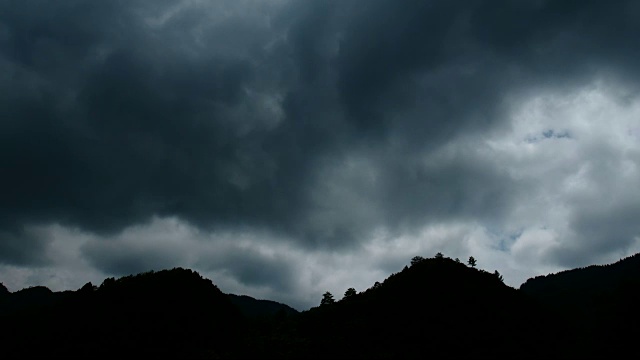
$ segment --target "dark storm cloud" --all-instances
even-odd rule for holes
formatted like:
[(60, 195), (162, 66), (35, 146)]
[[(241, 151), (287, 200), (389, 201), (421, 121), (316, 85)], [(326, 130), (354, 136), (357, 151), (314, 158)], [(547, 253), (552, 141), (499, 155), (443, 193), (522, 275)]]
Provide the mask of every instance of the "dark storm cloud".
[[(214, 220), (237, 222), (261, 212), (261, 198), (254, 207), (252, 198), (269, 197), (270, 190), (264, 175), (271, 161), (262, 154), (262, 136), (251, 134), (253, 125), (260, 132), (260, 114), (248, 113), (246, 117), (236, 118), (226, 113), (243, 100), (243, 85), (253, 74), (248, 60), (224, 53), (219, 55), (207, 47), (191, 58), (184, 53), (194, 41), (188, 34), (188, 29), (144, 29), (143, 19), (133, 14), (126, 3), (106, 9), (93, 9), (90, 2), (79, 2), (76, 6), (49, 9), (31, 8), (20, 12), (23, 3), (12, 3), (3, 20), (7, 33), (3, 42), (4, 66), (11, 75), (3, 87), (2, 160), (4, 169), (2, 214), (20, 223), (56, 221), (100, 232), (117, 231), (127, 225), (143, 221), (153, 214), (178, 214), (199, 223)], [(259, 188), (242, 191), (228, 182), (234, 173), (241, 173)], [(241, 126), (250, 127), (247, 134), (240, 133)], [(221, 23), (221, 35), (228, 32)], [(57, 67), (49, 63), (60, 58)]]
[(629, 41), (629, 37), (637, 36), (640, 32), (640, 27), (635, 20), (640, 12), (640, 8), (636, 2), (623, 0), (605, 3), (600, 1), (565, 1), (561, 2), (547, 1), (528, 2), (506, 1), (487, 2), (474, 13), (472, 20), (474, 32), (480, 41), (490, 46), (491, 50), (508, 58), (542, 75), (559, 75), (565, 78), (572, 76), (585, 77), (584, 71), (597, 71), (596, 66), (616, 67), (618, 71), (636, 71), (632, 64), (640, 49), (636, 43)]
[[(421, 161), (451, 141), (505, 124), (503, 98), (533, 87), (559, 87), (591, 81), (601, 68), (633, 83), (640, 48), (639, 6), (634, 2), (522, 1), (374, 1), (364, 3), (357, 1), (295, 1), (291, 3), (216, 1), (202, 3), (127, 1), (7, 1), (0, 3), (0, 184), (0, 262), (29, 263), (43, 257), (44, 242), (29, 239), (14, 229), (54, 222), (105, 235), (115, 234), (128, 226), (145, 222), (152, 216), (176, 216), (204, 229), (245, 227), (268, 230), (305, 246), (331, 248), (350, 246), (366, 239), (372, 228), (380, 224), (394, 230), (448, 218), (473, 219), (491, 222), (507, 213), (518, 184), (498, 170), (460, 156), (427, 165)], [(358, 178), (323, 177), (326, 169), (353, 151), (369, 159), (380, 175), (376, 183), (353, 196), (376, 208), (370, 212), (353, 210), (336, 188), (358, 188)], [(95, 265), (113, 274), (166, 261), (135, 264), (136, 252), (117, 261), (98, 260), (98, 250), (86, 250)], [(228, 262), (239, 280), (250, 285), (266, 280), (249, 276), (258, 268), (234, 268), (236, 262)], [(267, 273), (276, 276), (288, 269), (267, 266)]]
[[(415, 105), (416, 97), (426, 90), (428, 99), (440, 84), (431, 89), (420, 89), (414, 77), (421, 72), (434, 70), (443, 65), (447, 57), (448, 45), (456, 45), (448, 42), (450, 32), (456, 24), (458, 15), (455, 11), (456, 5), (443, 2), (406, 2), (401, 5), (383, 1), (373, 1), (365, 7), (352, 6), (352, 18), (345, 25), (340, 56), (338, 61), (339, 77), (339, 89), (343, 103), (352, 120), (357, 124), (358, 130), (366, 132), (385, 132), (393, 119), (392, 112)], [(438, 130), (446, 127), (442, 118), (434, 119), (429, 116), (421, 120), (427, 122), (426, 127), (432, 127), (435, 139), (440, 135)], [(443, 94), (438, 100), (446, 101), (447, 94)]]
[(254, 250), (248, 249), (235, 248), (219, 254), (212, 254), (196, 265), (206, 271), (223, 271), (242, 284), (247, 286), (264, 287), (268, 287), (276, 291), (284, 293), (291, 291), (295, 281), (295, 268), (290, 259), (280, 255), (266, 255)]
[(385, 194), (383, 202), (389, 209), (387, 217), (398, 223), (408, 222), (411, 228), (418, 228), (421, 221), (430, 220), (446, 220), (450, 218), (471, 219), (490, 222), (494, 219), (499, 218), (508, 210), (512, 195), (516, 190), (514, 185), (505, 174), (487, 164), (474, 163), (464, 158), (454, 158), (447, 161), (433, 165), (413, 166), (406, 164), (397, 164), (387, 173), (397, 175), (388, 177), (389, 183), (385, 184), (383, 192)]
[(174, 254), (164, 249), (160, 249), (148, 247), (144, 248), (137, 248), (129, 245), (125, 242), (111, 243), (108, 241), (92, 242), (83, 248), (83, 255), (94, 267), (106, 274), (113, 276), (122, 276), (139, 273), (151, 270), (160, 270), (175, 267), (181, 265)]
[(33, 265), (38, 266), (47, 264), (48, 260), (45, 255), (47, 244), (46, 239), (39, 238), (36, 234), (30, 234), (23, 229), (17, 230), (11, 230), (9, 226), (5, 226), (0, 232), (0, 251), (6, 263), (14, 265)]

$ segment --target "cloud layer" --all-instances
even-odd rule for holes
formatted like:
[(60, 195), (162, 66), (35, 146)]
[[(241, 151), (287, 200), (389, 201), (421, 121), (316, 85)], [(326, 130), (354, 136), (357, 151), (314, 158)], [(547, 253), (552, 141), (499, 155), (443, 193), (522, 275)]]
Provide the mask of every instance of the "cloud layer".
[(464, 4), (441, 1), (324, 1), (84, 1), (53, 2), (32, 0), (0, 2), (0, 279), (13, 288), (44, 283), (55, 288), (78, 287), (86, 280), (174, 266), (195, 267), (226, 290), (279, 299), (303, 308), (316, 304), (324, 290), (342, 293), (348, 286), (365, 287), (404, 266), (414, 254), (429, 256), (438, 251), (463, 259), (472, 254), (486, 270), (498, 269), (514, 287), (531, 275), (619, 259), (640, 249), (640, 198), (634, 190), (640, 179), (640, 103), (637, 68), (640, 6), (632, 1), (578, 1), (572, 2), (468, 1)]

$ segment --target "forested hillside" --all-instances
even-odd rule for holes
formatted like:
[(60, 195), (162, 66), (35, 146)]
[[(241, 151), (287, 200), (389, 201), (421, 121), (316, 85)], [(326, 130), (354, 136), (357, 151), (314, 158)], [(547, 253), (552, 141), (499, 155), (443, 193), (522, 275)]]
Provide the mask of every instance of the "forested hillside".
[(403, 270), (359, 293), (351, 287), (339, 301), (329, 291), (318, 301), (320, 305), (300, 313), (284, 304), (221, 292), (213, 282), (190, 270), (180, 268), (107, 279), (98, 287), (89, 283), (76, 291), (53, 292), (42, 285), (10, 293), (4, 286), (0, 286), (0, 317), (2, 321), (2, 352), (9, 357), (50, 356), (79, 357), (96, 356), (184, 356), (192, 358), (449, 358), (538, 358), (551, 356), (574, 357), (620, 355), (639, 335), (635, 325), (640, 318), (637, 308), (640, 285), (640, 259), (637, 255), (608, 266), (594, 266), (530, 279), (517, 290), (504, 284), (499, 273), (477, 269), (472, 257), (467, 265), (439, 254), (432, 258), (415, 257)]

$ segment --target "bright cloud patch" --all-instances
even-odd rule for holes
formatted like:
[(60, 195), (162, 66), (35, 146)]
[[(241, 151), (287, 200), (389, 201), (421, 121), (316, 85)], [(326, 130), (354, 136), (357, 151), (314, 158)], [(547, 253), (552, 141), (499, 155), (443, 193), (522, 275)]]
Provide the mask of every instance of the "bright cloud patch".
[[(498, 137), (487, 139), (481, 153), (484, 158), (502, 166), (514, 180), (522, 185), (523, 193), (514, 207), (511, 217), (507, 223), (525, 229), (512, 247), (520, 251), (531, 246), (533, 258), (540, 258), (545, 253), (546, 261), (564, 266), (580, 266), (595, 262), (612, 261), (629, 254), (629, 246), (640, 230), (631, 218), (621, 218), (616, 223), (617, 229), (606, 233), (588, 230), (612, 223), (611, 215), (618, 209), (633, 207), (640, 203), (640, 197), (632, 189), (640, 180), (638, 169), (640, 154), (640, 144), (631, 131), (640, 120), (640, 99), (628, 97), (622, 101), (618, 90), (614, 85), (598, 82), (591, 86), (568, 93), (547, 93), (525, 100), (513, 114), (511, 128)], [(599, 247), (599, 252), (588, 251), (592, 247)], [(538, 234), (531, 238), (532, 231)]]

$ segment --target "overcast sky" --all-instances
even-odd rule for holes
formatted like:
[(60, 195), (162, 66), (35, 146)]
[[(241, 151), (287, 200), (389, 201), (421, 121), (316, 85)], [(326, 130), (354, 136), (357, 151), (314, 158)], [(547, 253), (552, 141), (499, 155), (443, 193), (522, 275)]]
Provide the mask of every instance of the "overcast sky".
[(529, 277), (575, 267), (612, 262), (640, 251), (640, 7), (639, 1), (215, 0), (64, 0), (1, 0), (0, 5), (0, 280), (12, 291), (40, 284), (55, 290), (76, 289), (89, 281), (179, 266), (194, 269), (225, 291), (285, 302), (301, 310), (317, 305), (327, 289), (339, 299), (349, 286), (361, 291), (408, 265), (412, 256), (476, 257), (480, 269), (501, 271), (507, 284), (517, 287)]

